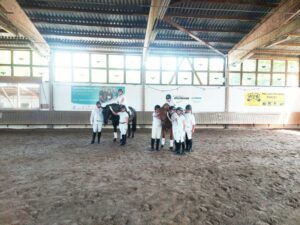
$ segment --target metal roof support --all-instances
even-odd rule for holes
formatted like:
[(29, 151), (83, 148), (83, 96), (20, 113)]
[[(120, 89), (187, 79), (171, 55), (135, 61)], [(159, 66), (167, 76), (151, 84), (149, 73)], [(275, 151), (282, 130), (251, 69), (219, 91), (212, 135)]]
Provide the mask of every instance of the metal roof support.
[(163, 19), (171, 0), (152, 0), (150, 9), (148, 19), (147, 27), (145, 36), (143, 52), (143, 64), (145, 63), (147, 56), (147, 52), (150, 45), (155, 39), (157, 33), (156, 28), (157, 24), (159, 19)]
[(231, 64), (236, 62), (240, 62), (245, 55), (249, 54), (249, 52), (273, 42), (273, 40), (281, 36), (286, 35), (299, 29), (300, 25), (300, 19), (290, 20), (292, 19), (291, 15), (295, 15), (299, 11), (300, 7), (300, 0), (285, 0), (287, 1), (282, 1), (282, 3), (268, 14), (254, 29), (237, 44), (233, 48), (229, 53), (229, 63)]
[(50, 52), (50, 49), (48, 45), (44, 39), (35, 27), (23, 10), (17, 2), (16, 0), (0, 0), (0, 7), (6, 12), (6, 16), (7, 18), (14, 27), (16, 27), (17, 31), (24, 36), (30, 40), (35, 48), (36, 49), (38, 50), (38, 53), (44, 56), (48, 56)]
[(165, 16), (164, 21), (175, 27), (179, 30), (187, 34), (192, 38), (201, 44), (206, 46), (220, 55), (224, 57), (225, 57), (225, 54), (220, 51), (211, 45), (207, 42), (202, 40), (196, 36), (188, 30), (183, 27), (175, 22), (170, 18)]

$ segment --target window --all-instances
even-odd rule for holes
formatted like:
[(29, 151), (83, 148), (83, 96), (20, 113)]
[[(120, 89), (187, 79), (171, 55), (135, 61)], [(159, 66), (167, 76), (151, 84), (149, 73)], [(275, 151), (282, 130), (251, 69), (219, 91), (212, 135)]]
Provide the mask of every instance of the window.
[(49, 79), (49, 71), (48, 67), (33, 67), (33, 76), (36, 77), (41, 77), (44, 79), (42, 80), (48, 81)]
[(285, 74), (273, 74), (272, 79), (272, 86), (285, 86)]
[(109, 82), (112, 83), (124, 83), (124, 71), (122, 70), (109, 70)]
[(55, 70), (55, 81), (64, 82), (71, 82), (72, 80), (71, 68), (64, 68), (56, 67)]
[(0, 64), (11, 64), (11, 51), (9, 50), (0, 50)]
[(0, 66), (0, 76), (11, 76), (11, 67), (9, 66)]
[(176, 72), (162, 71), (162, 84), (176, 84)]
[(203, 71), (207, 71), (208, 69), (208, 58), (194, 58), (194, 69), (196, 70)]
[(159, 84), (160, 82), (160, 71), (146, 71), (145, 77), (146, 81), (146, 84)]
[(292, 86), (294, 87), (299, 86), (299, 74), (288, 74), (287, 77), (287, 86)]
[(34, 52), (32, 52), (33, 61), (33, 65), (46, 66), (48, 66), (48, 59), (44, 57), (42, 57), (36, 53)]
[(107, 83), (107, 72), (105, 68), (105, 70), (103, 69), (92, 69), (91, 74), (91, 76), (92, 82), (105, 83)]
[(178, 58), (178, 63), (179, 71), (191, 71), (192, 69), (192, 59), (190, 58)]
[(269, 74), (258, 74), (257, 79), (257, 85), (260, 86), (270, 86), (271, 79), (271, 75)]
[(54, 61), (55, 67), (60, 67), (58, 66), (65, 67), (71, 67), (71, 54), (66, 52), (56, 52), (54, 58), (55, 56)]
[(76, 53), (74, 54), (73, 55), (73, 65), (76, 67), (89, 67), (89, 54), (85, 53)]
[(0, 91), (0, 108), (7, 109), (38, 109), (40, 106), (40, 85), (38, 84), (18, 84), (0, 83), (0, 87), (2, 91), (1, 93)]
[(101, 68), (105, 68), (107, 67), (106, 56), (105, 54), (91, 54), (91, 66), (94, 67)]
[(223, 71), (224, 69), (224, 60), (221, 58), (210, 58), (209, 63), (209, 67), (210, 71)]
[(274, 60), (273, 63), (273, 72), (278, 72), (285, 73), (285, 61)]
[(223, 73), (210, 73), (209, 76), (209, 84), (212, 85), (222, 85), (224, 84), (224, 80)]
[(146, 61), (146, 69), (149, 70), (155, 70), (160, 69), (160, 57), (156, 57), (150, 56), (152, 57), (148, 57)]
[(240, 85), (241, 83), (241, 74), (239, 73), (229, 73), (229, 85)]
[(242, 84), (242, 85), (249, 86), (254, 86), (255, 84), (255, 73), (243, 73)]
[(28, 66), (24, 67), (26, 66), (16, 66), (13, 68), (14, 74), (14, 76), (25, 76), (29, 77), (31, 73), (30, 71), (30, 67)]
[(13, 64), (22, 65), (29, 65), (30, 63), (30, 52), (28, 51), (14, 51), (13, 54)]
[(124, 68), (124, 56), (122, 55), (109, 55), (109, 68), (117, 68), (121, 69)]
[(75, 68), (73, 72), (73, 81), (76, 82), (89, 82), (89, 69)]
[(229, 71), (232, 72), (239, 72), (241, 69), (241, 64), (233, 63), (234, 64), (230, 64), (229, 67)]
[(256, 60), (245, 60), (243, 63), (243, 71), (246, 72), (255, 72), (256, 70)]
[(135, 56), (127, 55), (126, 58), (126, 69), (141, 69), (141, 57), (139, 56)]
[(208, 72), (200, 72), (196, 71), (194, 75), (194, 84), (197, 85), (207, 85), (208, 83)]
[(297, 61), (288, 61), (288, 65), (287, 72), (290, 73), (299, 72), (299, 62)]
[(192, 72), (178, 72), (178, 84), (183, 85), (191, 85), (192, 83)]
[(162, 69), (164, 70), (175, 71), (177, 67), (177, 65), (176, 58), (174, 57), (162, 57)]
[(141, 83), (141, 74), (140, 70), (127, 70), (126, 73), (126, 83), (138, 84)]
[(258, 63), (258, 72), (270, 72), (271, 70), (271, 60), (259, 60)]

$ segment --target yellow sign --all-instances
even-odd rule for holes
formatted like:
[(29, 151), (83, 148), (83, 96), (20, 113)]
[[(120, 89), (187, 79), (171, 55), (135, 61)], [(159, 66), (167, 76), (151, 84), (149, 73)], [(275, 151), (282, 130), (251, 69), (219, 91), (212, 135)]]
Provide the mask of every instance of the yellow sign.
[(274, 93), (256, 92), (249, 92), (244, 95), (245, 100), (245, 105), (248, 106), (275, 106), (277, 107), (284, 106), (285, 102), (285, 94), (283, 93)]

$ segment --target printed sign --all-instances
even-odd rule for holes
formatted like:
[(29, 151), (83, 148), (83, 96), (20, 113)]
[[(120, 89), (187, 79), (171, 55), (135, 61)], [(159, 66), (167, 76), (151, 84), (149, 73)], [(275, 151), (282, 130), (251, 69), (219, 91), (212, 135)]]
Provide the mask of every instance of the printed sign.
[(245, 106), (259, 106), (259, 107), (263, 106), (272, 107), (280, 107), (285, 105), (285, 94), (283, 93), (274, 93), (256, 92), (248, 92), (247, 94), (246, 92), (244, 98), (245, 102)]
[(100, 101), (102, 103), (106, 103), (115, 100), (118, 96), (118, 89), (122, 89), (125, 94), (125, 87), (121, 86), (107, 86), (103, 87), (91, 86), (72, 86), (71, 91), (71, 98), (72, 104), (81, 105), (95, 105), (96, 101)]

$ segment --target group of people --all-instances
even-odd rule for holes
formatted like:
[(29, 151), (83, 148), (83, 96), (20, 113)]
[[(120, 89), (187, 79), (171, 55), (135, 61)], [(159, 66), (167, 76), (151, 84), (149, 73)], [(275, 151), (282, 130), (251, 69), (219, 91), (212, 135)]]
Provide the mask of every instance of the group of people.
[[(166, 102), (169, 106), (169, 113), (166, 115), (172, 124), (172, 130), (175, 142), (175, 154), (183, 154), (192, 150), (192, 136), (195, 131), (195, 118), (192, 113), (192, 109), (191, 105), (186, 105), (185, 110), (183, 108), (179, 107), (176, 108), (174, 103), (170, 94), (166, 95)], [(120, 112), (116, 112), (110, 107), (111, 112), (115, 115), (118, 115), (120, 118), (119, 122), (119, 126), (121, 141), (120, 140), (122, 146), (126, 144), (126, 137), (129, 119), (129, 113), (127, 101), (122, 89), (118, 89), (118, 97), (116, 102), (120, 105)], [(155, 150), (159, 151), (165, 142), (164, 137), (161, 144), (162, 122), (160, 118), (160, 106), (156, 105), (154, 108), (153, 117), (151, 139), (151, 151)], [(93, 131), (91, 144), (94, 144), (97, 136), (97, 142), (100, 143), (102, 127), (104, 121), (103, 114), (103, 109), (100, 101), (97, 101), (95, 109), (91, 112), (90, 121)], [(173, 150), (173, 140), (170, 140), (170, 149)]]
[[(179, 107), (176, 108), (171, 98), (171, 95), (168, 94), (166, 97), (166, 102), (169, 106), (169, 112), (167, 115), (168, 119), (172, 122), (172, 130), (175, 142), (175, 154), (185, 154), (185, 152), (192, 152), (192, 136), (195, 131), (195, 118), (192, 112), (192, 105), (186, 105), (185, 110), (183, 108)], [(152, 127), (151, 146), (151, 151), (153, 151), (155, 145), (155, 150), (159, 151), (161, 146), (160, 145), (161, 136), (162, 130), (162, 122), (160, 118), (160, 106), (156, 105), (154, 108), (153, 117)], [(173, 140), (170, 140), (170, 149), (173, 150)], [(162, 143), (163, 147), (165, 141), (163, 138)]]

